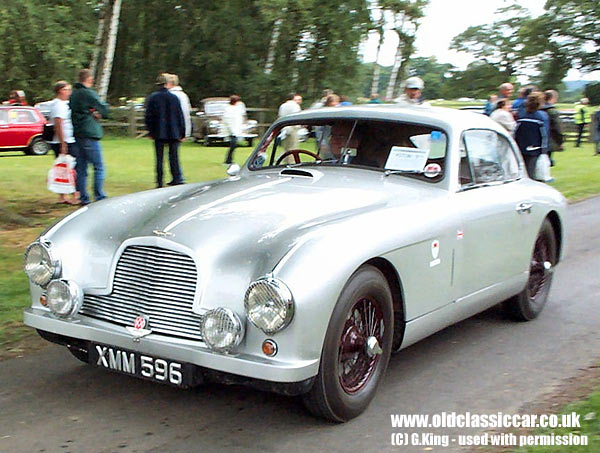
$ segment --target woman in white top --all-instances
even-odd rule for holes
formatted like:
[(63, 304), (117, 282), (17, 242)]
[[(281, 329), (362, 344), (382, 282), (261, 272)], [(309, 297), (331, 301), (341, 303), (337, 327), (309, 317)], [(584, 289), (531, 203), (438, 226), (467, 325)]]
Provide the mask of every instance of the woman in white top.
[(231, 94), (229, 104), (225, 108), (222, 118), (223, 123), (225, 127), (225, 133), (229, 136), (230, 142), (230, 147), (225, 160), (225, 164), (232, 164), (233, 160), (233, 154), (237, 144), (237, 138), (242, 135), (242, 129), (244, 121), (245, 111), (245, 107), (241, 100), (240, 96)]
[[(77, 159), (77, 146), (73, 134), (73, 127), (71, 117), (71, 110), (69, 105), (69, 101), (73, 87), (67, 82), (62, 80), (55, 83), (54, 90), (56, 97), (53, 103), (49, 117), (50, 122), (54, 124), (54, 135), (53, 140), (49, 142), (57, 158), (61, 154), (69, 154)], [(74, 193), (72, 200), (67, 200), (64, 194), (59, 194), (59, 203), (73, 204), (77, 204), (77, 193)]]
[(504, 127), (508, 132), (513, 133), (516, 125), (516, 122), (511, 112), (511, 104), (509, 100), (505, 99), (502, 99), (497, 102), (496, 108), (489, 117), (494, 120)]

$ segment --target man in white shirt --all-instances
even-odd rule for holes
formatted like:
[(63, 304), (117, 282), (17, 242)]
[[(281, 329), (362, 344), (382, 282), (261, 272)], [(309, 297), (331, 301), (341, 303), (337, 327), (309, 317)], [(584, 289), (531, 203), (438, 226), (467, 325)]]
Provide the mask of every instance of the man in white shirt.
[[(278, 116), (279, 118), (300, 112), (301, 110), (302, 97), (296, 93), (291, 93), (283, 104), (280, 105), (278, 112)], [(299, 126), (288, 126), (283, 128), (281, 135), (284, 148), (286, 152), (293, 149), (298, 149), (299, 145), (298, 134)], [(285, 163), (288, 163), (292, 160), (290, 155), (290, 159), (285, 159)]]
[(185, 138), (190, 137), (192, 132), (191, 109), (191, 104), (188, 95), (184, 92), (182, 88), (179, 84), (179, 77), (175, 74), (168, 74), (167, 79), (167, 87), (170, 93), (174, 94), (179, 100), (183, 113), (185, 125)]

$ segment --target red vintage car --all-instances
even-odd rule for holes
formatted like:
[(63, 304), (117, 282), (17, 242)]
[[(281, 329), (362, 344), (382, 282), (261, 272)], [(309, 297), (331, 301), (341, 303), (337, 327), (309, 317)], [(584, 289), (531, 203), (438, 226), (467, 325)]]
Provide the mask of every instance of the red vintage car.
[(33, 107), (25, 106), (0, 106), (0, 151), (21, 150), (30, 155), (46, 155), (50, 146), (41, 138), (46, 120), (39, 110)]

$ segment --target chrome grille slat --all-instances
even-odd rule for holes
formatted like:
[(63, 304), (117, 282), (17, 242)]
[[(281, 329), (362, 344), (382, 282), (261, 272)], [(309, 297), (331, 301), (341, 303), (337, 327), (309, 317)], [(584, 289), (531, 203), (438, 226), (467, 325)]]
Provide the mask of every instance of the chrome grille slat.
[[(162, 306), (167, 306), (164, 308), (169, 308), (168, 312), (173, 310), (171, 309), (186, 309), (187, 305), (183, 299), (183, 301), (171, 299), (167, 299), (154, 296), (152, 298), (152, 302), (147, 301), (146, 305), (150, 307), (155, 306), (157, 307)], [(139, 295), (132, 291), (114, 291), (111, 295), (113, 300), (116, 302), (128, 304), (134, 304), (138, 306), (132, 299), (133, 298), (139, 297)]]
[(127, 264), (135, 266), (145, 267), (146, 268), (151, 267), (154, 269), (173, 269), (180, 270), (186, 272), (195, 271), (194, 267), (188, 266), (184, 266), (172, 261), (165, 261), (145, 260), (140, 257), (125, 257), (123, 260), (123, 264)]
[(172, 336), (198, 340), (202, 339), (199, 328), (200, 316), (192, 311), (197, 282), (197, 272), (195, 262), (187, 255), (175, 251), (152, 246), (129, 246), (123, 252), (116, 266), (112, 293), (108, 295), (97, 295), (85, 294), (80, 314), (124, 326), (132, 326), (136, 316), (145, 315), (149, 317), (149, 326), (154, 332)]
[[(129, 282), (131, 285), (146, 288), (148, 292), (155, 291), (153, 292), (158, 292), (162, 289), (167, 291), (178, 290), (183, 286), (185, 290), (192, 293), (192, 296), (195, 291), (195, 287), (191, 290), (192, 287), (185, 285), (171, 285), (167, 283), (160, 283), (151, 278), (146, 275), (142, 274), (130, 274), (132, 277), (128, 275), (124, 275), (119, 272), (114, 276), (119, 277), (119, 284)], [(146, 284), (151, 282), (153, 287), (149, 288), (145, 285), (140, 285), (139, 282), (143, 280)]]
[(96, 301), (92, 299), (88, 299), (87, 304), (91, 307), (95, 308), (98, 311), (111, 311), (119, 314), (123, 313), (128, 315), (128, 320), (132, 322), (139, 314), (133, 314), (142, 310), (144, 314), (151, 316), (152, 321), (154, 321), (153, 315), (160, 316), (160, 319), (170, 320), (171, 322), (178, 323), (182, 325), (189, 324), (194, 325), (191, 321), (182, 319), (179, 317), (172, 315), (172, 311), (166, 311), (151, 307), (145, 306), (143, 308), (133, 304), (114, 304), (103, 301)]

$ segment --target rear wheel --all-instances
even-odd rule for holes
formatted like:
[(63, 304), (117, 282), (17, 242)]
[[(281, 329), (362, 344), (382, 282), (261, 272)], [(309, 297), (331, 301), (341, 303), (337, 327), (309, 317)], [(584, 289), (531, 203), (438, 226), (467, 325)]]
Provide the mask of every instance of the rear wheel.
[(555, 234), (550, 222), (547, 218), (543, 223), (535, 242), (529, 270), (529, 277), (526, 286), (522, 292), (508, 300), (504, 302), (503, 307), (507, 315), (513, 319), (520, 321), (528, 321), (534, 319), (540, 314), (546, 303), (550, 291), (553, 274), (553, 267), (557, 260), (557, 246)]
[(48, 153), (50, 147), (47, 142), (40, 137), (35, 137), (31, 142), (25, 154), (34, 155), (44, 155)]
[(393, 312), (391, 291), (383, 274), (373, 266), (365, 265), (353, 274), (343, 291), (333, 312), (326, 335), (322, 353), (319, 372), (311, 389), (303, 398), (307, 408), (316, 416), (338, 422), (344, 422), (357, 416), (365, 410), (375, 395), (376, 390), (383, 377), (388, 364), (392, 347), (393, 331)]

